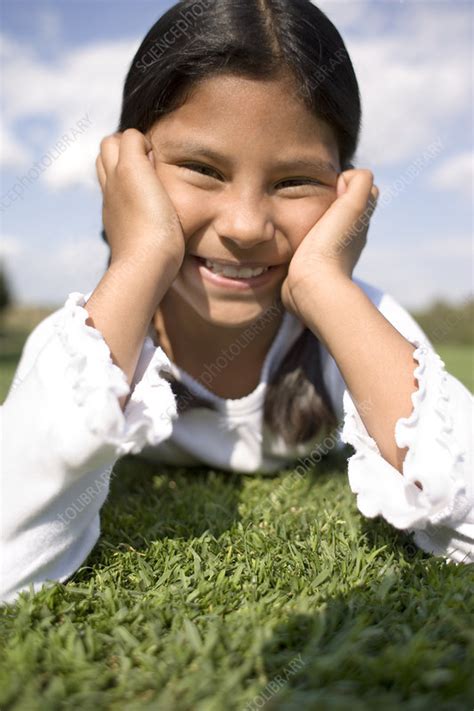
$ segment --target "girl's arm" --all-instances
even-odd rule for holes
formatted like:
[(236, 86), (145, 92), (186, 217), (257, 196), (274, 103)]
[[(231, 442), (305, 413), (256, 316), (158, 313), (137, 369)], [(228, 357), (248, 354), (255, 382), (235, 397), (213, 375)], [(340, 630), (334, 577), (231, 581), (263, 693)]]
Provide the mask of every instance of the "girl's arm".
[[(99, 511), (106, 498), (113, 465), (120, 456), (138, 452), (146, 445), (156, 445), (171, 433), (171, 418), (176, 416), (175, 400), (168, 382), (159, 374), (170, 362), (161, 349), (157, 348), (144, 376), (132, 391), (129, 402), (124, 406), (137, 365), (141, 366), (143, 342), (154, 310), (174, 278), (183, 246), (161, 187), (146, 154), (145, 136), (133, 130), (125, 136), (122, 163), (111, 155), (119, 139), (106, 140), (107, 186), (104, 201), (104, 214), (114, 254), (111, 265), (86, 305), (82, 294), (71, 292), (64, 307), (40, 323), (28, 338), (9, 393), (0, 411), (1, 461), (0, 600), (9, 602), (31, 585), (37, 590), (48, 580), (64, 581), (80, 566), (93, 547), (100, 533)], [(113, 190), (120, 196), (118, 205)], [(153, 201), (153, 210), (145, 201)], [(150, 186), (146, 187), (147, 169)]]
[[(374, 304), (358, 283), (352, 280), (352, 270), (365, 243), (368, 220), (362, 229), (354, 229), (361, 216), (373, 210), (373, 204), (366, 208), (373, 180), (369, 171), (350, 171), (349, 185), (302, 243), (302, 252), (295, 261), (285, 296), (289, 305), (322, 342), (335, 361), (347, 387), (344, 397), (344, 428), (341, 439), (353, 445), (356, 452), (349, 460), (349, 478), (352, 489), (357, 493), (360, 510), (368, 516), (382, 515), (396, 527), (416, 531), (415, 541), (426, 550), (458, 561), (474, 562), (474, 537), (472, 439), (473, 397), (461, 383), (444, 369), (444, 365), (419, 327), (408, 329), (407, 337)], [(311, 273), (301, 265), (310, 263)]]
[[(472, 443), (474, 399), (465, 386), (448, 372), (424, 333), (404, 309), (387, 295), (383, 296), (379, 310), (358, 280), (348, 282), (333, 283), (335, 300), (314, 300), (313, 311), (325, 317), (315, 319), (315, 327), (337, 365), (344, 380), (343, 407), (344, 424), (340, 440), (352, 444), (356, 453), (348, 461), (349, 482), (361, 512), (370, 517), (381, 515), (392, 525), (415, 533), (414, 541), (425, 550), (458, 562), (474, 562), (474, 515)], [(398, 352), (398, 347), (407, 344), (410, 350), (408, 364), (401, 355), (393, 358)], [(339, 327), (328, 328), (331, 315)], [(409, 406), (404, 409), (403, 397), (409, 397)]]
[(305, 323), (317, 336), (335, 360), (365, 426), (377, 445), (384, 459), (402, 474), (407, 448), (398, 447), (394, 437), (395, 424), (400, 417), (408, 417), (412, 410), (412, 395), (418, 386), (414, 373), (416, 362), (413, 357), (415, 348), (382, 314), (358, 285), (351, 279), (344, 277), (335, 277), (326, 284), (320, 279), (305, 299)]
[[(151, 141), (135, 128), (122, 132), (103, 138), (96, 163), (97, 173), (103, 195), (103, 222), (111, 253), (110, 267), (87, 303), (88, 323), (100, 330), (110, 349), (115, 362), (126, 375), (130, 385), (147, 330), (157, 307), (179, 270), (184, 256), (185, 240), (178, 215), (155, 170)], [(123, 410), (126, 400), (124, 396), (119, 402)]]
[[(112, 468), (119, 457), (140, 452), (145, 445), (155, 446), (171, 434), (172, 418), (176, 416), (175, 400), (169, 384), (158, 372), (170, 363), (162, 350), (157, 348), (143, 378), (136, 384), (124, 413), (119, 406), (119, 397), (128, 394), (130, 388), (123, 373), (112, 361), (109, 349), (100, 332), (85, 324), (88, 317), (83, 294), (75, 292), (70, 294), (64, 307), (37, 325), (25, 344), (12, 385), (0, 412), (0, 601), (10, 602), (31, 585), (36, 591), (48, 581), (65, 581), (81, 565), (96, 543), (100, 532), (99, 511), (107, 496)], [(137, 367), (142, 372), (141, 355)]]
[[(88, 316), (86, 324), (95, 328), (102, 334), (111, 352), (114, 363), (123, 371), (130, 386), (148, 328), (158, 305), (168, 289), (176, 273), (160, 260), (151, 267), (147, 259), (142, 265), (138, 257), (134, 262), (112, 263), (85, 305)], [(118, 398), (123, 411), (130, 394)]]

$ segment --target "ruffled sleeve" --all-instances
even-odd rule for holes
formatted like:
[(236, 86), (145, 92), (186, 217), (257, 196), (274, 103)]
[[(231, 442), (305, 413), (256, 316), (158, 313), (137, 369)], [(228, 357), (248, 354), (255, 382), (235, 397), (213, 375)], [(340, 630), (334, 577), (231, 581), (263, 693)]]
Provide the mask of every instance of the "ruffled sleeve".
[(419, 387), (411, 395), (413, 408), (409, 417), (402, 417), (396, 422), (394, 436), (398, 447), (408, 449), (403, 465), (403, 475), (383, 458), (374, 439), (370, 437), (347, 389), (344, 390), (343, 401), (344, 420), (340, 440), (352, 445), (356, 451), (348, 460), (348, 476), (352, 491), (357, 494), (357, 505), (362, 514), (369, 517), (382, 516), (395, 527), (413, 533), (415, 543), (425, 551), (459, 562), (474, 562), (473, 466), (472, 457), (472, 430), (474, 398), (465, 386), (445, 369), (445, 365), (419, 326), (395, 300), (386, 295), (379, 308), (393, 324), (414, 346), (414, 375)]
[(142, 350), (132, 384), (132, 393), (123, 413), (118, 398), (131, 392), (123, 371), (113, 363), (108, 345), (99, 331), (85, 323), (88, 318), (85, 295), (74, 292), (69, 294), (64, 307), (43, 320), (29, 336), (5, 402), (0, 409), (2, 448), (1, 486), (2, 490), (0, 543), (2, 568), (1, 600), (9, 600), (31, 583), (37, 588), (46, 580), (63, 580), (70, 576), (90, 552), (100, 534), (99, 511), (107, 496), (111, 471), (117, 459), (126, 454), (139, 452), (145, 445), (157, 445), (171, 434), (173, 420), (177, 415), (174, 396), (169, 383), (160, 373), (169, 368), (169, 360), (162, 350), (154, 346), (148, 338)]

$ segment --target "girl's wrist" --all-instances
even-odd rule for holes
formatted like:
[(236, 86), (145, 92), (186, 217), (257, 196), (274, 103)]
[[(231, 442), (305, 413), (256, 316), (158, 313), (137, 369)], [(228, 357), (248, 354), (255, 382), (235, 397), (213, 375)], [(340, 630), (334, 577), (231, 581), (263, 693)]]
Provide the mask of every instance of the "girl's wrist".
[(116, 257), (112, 256), (110, 266), (114, 272), (122, 273), (128, 275), (140, 275), (141, 278), (155, 280), (159, 278), (169, 279), (173, 280), (181, 267), (183, 259), (172, 253), (167, 254), (161, 250), (158, 255), (156, 252), (146, 252), (142, 251)]
[(154, 295), (154, 300), (159, 303), (176, 277), (181, 264), (175, 259), (170, 258), (155, 260), (142, 255), (133, 255), (126, 258), (113, 259), (108, 269), (113, 281), (122, 284), (123, 288), (129, 288), (131, 294), (137, 289), (141, 292), (145, 290)]
[(349, 284), (353, 284), (351, 277), (341, 271), (327, 268), (326, 270), (320, 270), (315, 274), (299, 280), (289, 287), (293, 301), (297, 304), (300, 311), (305, 312), (309, 307), (312, 312), (319, 303), (327, 303), (327, 299), (336, 297), (337, 290)]

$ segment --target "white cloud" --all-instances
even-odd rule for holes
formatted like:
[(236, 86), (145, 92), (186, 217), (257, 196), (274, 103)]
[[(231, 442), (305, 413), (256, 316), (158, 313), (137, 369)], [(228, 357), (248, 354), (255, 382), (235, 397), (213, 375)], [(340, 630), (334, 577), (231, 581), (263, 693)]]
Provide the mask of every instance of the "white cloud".
[(2, 236), (0, 243), (0, 258), (7, 260), (20, 255), (25, 252), (25, 245), (21, 241), (16, 238), (7, 236)]
[(2, 117), (0, 117), (0, 140), (1, 150), (0, 157), (1, 163), (5, 166), (10, 166), (14, 167), (19, 166), (25, 166), (29, 164), (29, 154), (22, 143), (15, 136), (13, 130), (7, 127)]
[(468, 198), (472, 199), (473, 195), (473, 177), (474, 155), (470, 152), (463, 152), (448, 159), (432, 174), (430, 182), (435, 188), (452, 191), (457, 193), (461, 192), (465, 194)]
[(436, 56), (429, 53), (415, 65), (411, 56), (401, 53), (401, 41), (384, 39), (366, 44), (360, 43), (354, 47), (354, 61), (361, 88), (363, 111), (363, 126), (358, 156), (371, 165), (396, 165), (408, 160), (416, 153), (420, 152), (437, 136), (443, 134), (450, 121), (456, 121), (462, 113), (467, 110), (470, 85), (467, 71), (460, 71), (460, 58), (449, 54), (441, 66)]
[[(71, 49), (55, 62), (43, 61), (30, 45), (4, 37), (3, 84), (5, 134), (7, 138), (3, 162), (27, 170), (48, 151), (52, 150), (62, 136), (69, 135), (82, 117), (88, 115), (91, 123), (89, 128), (44, 172), (43, 179), (46, 185), (55, 189), (77, 185), (96, 187), (95, 163), (101, 139), (116, 130), (120, 113), (123, 84), (131, 60), (138, 46), (137, 42), (128, 40), (98, 43)], [(52, 120), (48, 140), (42, 139), (41, 145), (35, 150), (26, 145), (21, 151), (16, 122), (26, 118), (46, 118)]]
[(341, 33), (353, 63), (362, 96), (363, 123), (360, 143), (356, 158), (358, 164), (365, 167), (390, 166), (406, 162), (439, 135), (443, 135), (464, 116), (472, 119), (472, 74), (470, 70), (472, 58), (470, 28), (472, 20), (469, 4), (412, 2), (408, 3), (382, 2), (373, 3), (327, 0), (315, 4), (325, 12)]

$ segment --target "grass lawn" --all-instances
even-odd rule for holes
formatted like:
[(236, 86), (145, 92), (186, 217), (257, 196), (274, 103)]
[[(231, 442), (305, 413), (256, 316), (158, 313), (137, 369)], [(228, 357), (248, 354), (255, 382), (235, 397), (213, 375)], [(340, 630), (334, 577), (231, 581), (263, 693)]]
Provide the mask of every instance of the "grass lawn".
[(472, 392), (474, 392), (474, 348), (462, 345), (435, 345), (435, 349), (441, 358), (445, 363), (446, 370), (454, 375)]
[(288, 469), (271, 476), (250, 476), (210, 470), (156, 467), (135, 456), (124, 457), (115, 465), (110, 495), (102, 511), (102, 538), (82, 567), (65, 585), (57, 584), (34, 595), (24, 593), (15, 605), (0, 607), (0, 709), (111, 709), (172, 711), (335, 710), (472, 711), (474, 704), (473, 566), (453, 565), (417, 550), (408, 535), (394, 529), (380, 519), (370, 520), (360, 516), (346, 478), (346, 459), (354, 451), (348, 446), (344, 452), (329, 455), (301, 478)]

